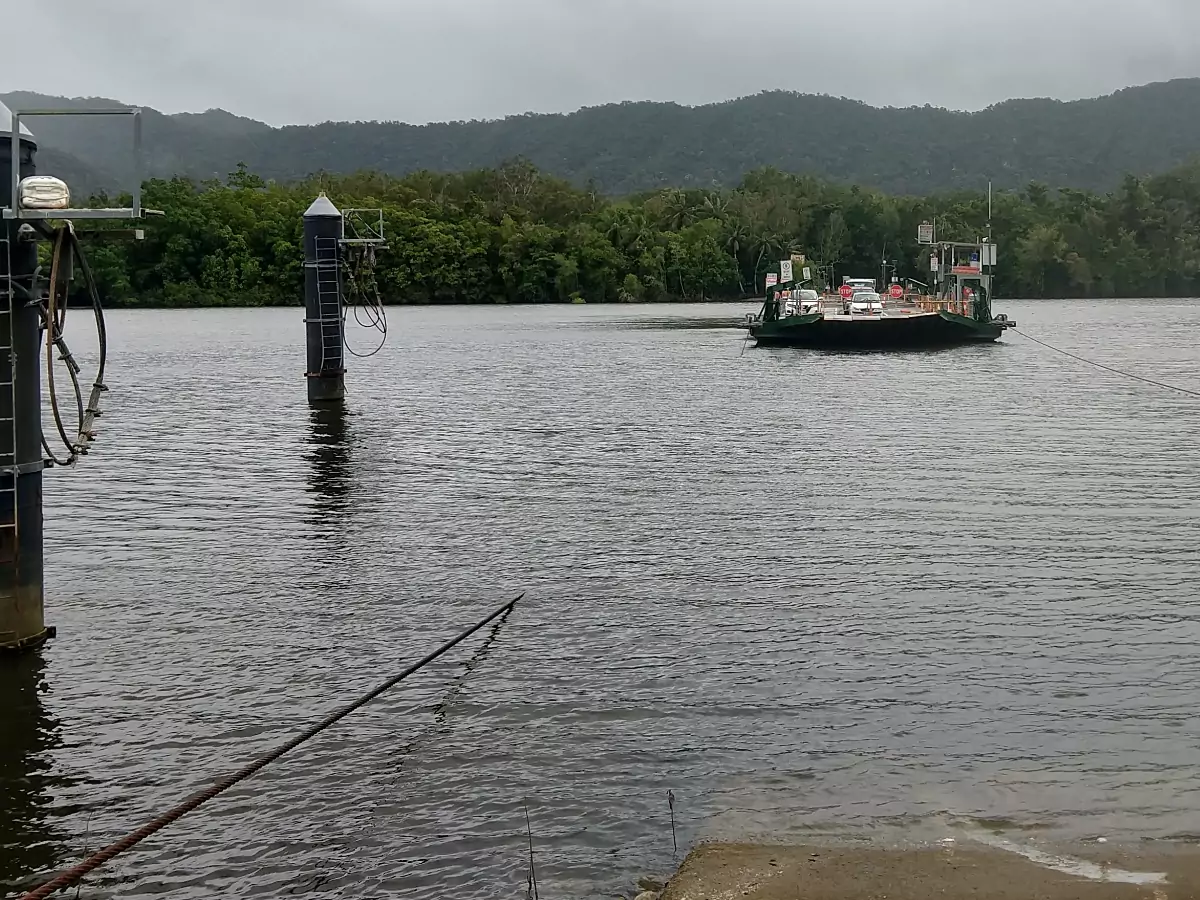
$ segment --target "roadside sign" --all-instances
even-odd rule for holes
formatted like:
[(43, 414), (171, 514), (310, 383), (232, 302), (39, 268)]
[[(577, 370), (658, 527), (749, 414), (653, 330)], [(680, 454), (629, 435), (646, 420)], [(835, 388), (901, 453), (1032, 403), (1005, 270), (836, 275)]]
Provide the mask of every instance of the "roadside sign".
[(785, 283), (793, 281), (793, 265), (791, 259), (780, 260), (780, 281)]
[(892, 299), (902, 299), (904, 292), (903, 288), (899, 283), (890, 285), (889, 292)]
[(850, 299), (853, 295), (853, 288), (849, 285), (843, 284), (839, 290), (841, 297), (845, 299)]
[(767, 273), (765, 279), (765, 286), (769, 288), (777, 284), (778, 282), (778, 276), (774, 273)]
[(802, 269), (802, 276), (805, 281), (811, 281), (812, 277), (811, 268), (806, 266)]
[(937, 254), (933, 254), (930, 258), (930, 269), (933, 273), (939, 271), (940, 267), (940, 262), (939, 258)]
[(934, 243), (934, 225), (930, 223), (924, 223), (918, 226), (918, 243), (927, 245)]

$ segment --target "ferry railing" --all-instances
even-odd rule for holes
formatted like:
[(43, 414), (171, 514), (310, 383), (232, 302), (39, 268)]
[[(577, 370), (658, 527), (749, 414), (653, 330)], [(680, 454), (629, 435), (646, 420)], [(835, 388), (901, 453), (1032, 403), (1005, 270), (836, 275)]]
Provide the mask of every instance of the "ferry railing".
[(923, 297), (918, 299), (917, 303), (924, 310), (928, 312), (935, 312), (946, 311), (967, 317), (974, 317), (974, 300), (936, 299)]

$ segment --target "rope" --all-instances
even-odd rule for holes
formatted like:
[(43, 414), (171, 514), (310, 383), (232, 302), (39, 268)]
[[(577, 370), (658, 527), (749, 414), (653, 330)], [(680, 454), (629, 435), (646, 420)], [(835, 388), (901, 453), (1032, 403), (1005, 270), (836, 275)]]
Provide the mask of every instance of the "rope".
[(1128, 372), (1094, 361), (1057, 347), (1014, 328), (1015, 332), (1039, 345), (1074, 359), (1106, 371), (1142, 382), (1151, 385), (1196, 397), (1200, 397), (1200, 392), (1151, 379)]
[(58, 890), (74, 885), (95, 869), (242, 781), (372, 701), (499, 617), (506, 614), (524, 598), (522, 594), (498, 609), (481, 621), (355, 701), (337, 710), (280, 746), (207, 788), (193, 794), (180, 804), (117, 841), (103, 848), (77, 865), (22, 896), (19, 900), (43, 900)]

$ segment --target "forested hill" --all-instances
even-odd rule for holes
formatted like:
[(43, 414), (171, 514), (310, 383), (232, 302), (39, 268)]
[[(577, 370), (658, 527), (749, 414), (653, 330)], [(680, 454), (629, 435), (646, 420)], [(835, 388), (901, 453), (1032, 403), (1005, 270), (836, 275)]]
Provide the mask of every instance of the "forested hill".
[[(1200, 153), (1200, 79), (1187, 79), (1127, 89), (1109, 96), (1067, 103), (1048, 100), (1012, 100), (973, 114), (932, 108), (878, 109), (850, 100), (775, 91), (702, 107), (642, 102), (587, 108), (568, 115), (525, 115), (487, 122), (462, 122), (415, 126), (396, 123), (334, 123), (276, 128), (218, 110), (200, 114), (165, 115), (148, 109), (144, 125), (149, 176), (225, 177), (241, 161), (266, 178), (294, 181), (318, 170), (337, 174), (371, 169), (398, 176), (418, 170), (461, 171), (491, 166), (523, 156), (542, 170), (616, 196), (667, 186), (700, 187), (736, 185), (745, 173), (766, 166), (877, 188), (895, 194), (920, 194), (986, 185), (1017, 188), (1036, 180), (1058, 187), (1112, 190), (1126, 173), (1149, 174), (1165, 171)], [(54, 151), (53, 163), (73, 169), (83, 188), (128, 187), (131, 159), (129, 121), (50, 118), (30, 123), (43, 146)], [(16, 92), (0, 96), (9, 106), (115, 105), (113, 100), (74, 100)]]

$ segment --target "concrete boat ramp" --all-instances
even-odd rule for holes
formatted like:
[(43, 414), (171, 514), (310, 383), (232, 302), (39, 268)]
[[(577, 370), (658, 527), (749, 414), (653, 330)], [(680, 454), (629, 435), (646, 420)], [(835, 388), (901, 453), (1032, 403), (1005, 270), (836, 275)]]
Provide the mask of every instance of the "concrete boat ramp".
[(946, 839), (932, 846), (900, 849), (863, 846), (778, 846), (751, 844), (706, 844), (691, 852), (658, 900), (929, 900), (933, 898), (972, 898), (976, 900), (1171, 900), (1200, 897), (1200, 847), (1173, 845), (1163, 851), (1157, 844), (1125, 846), (1094, 843), (1069, 854), (988, 835), (979, 839)]

